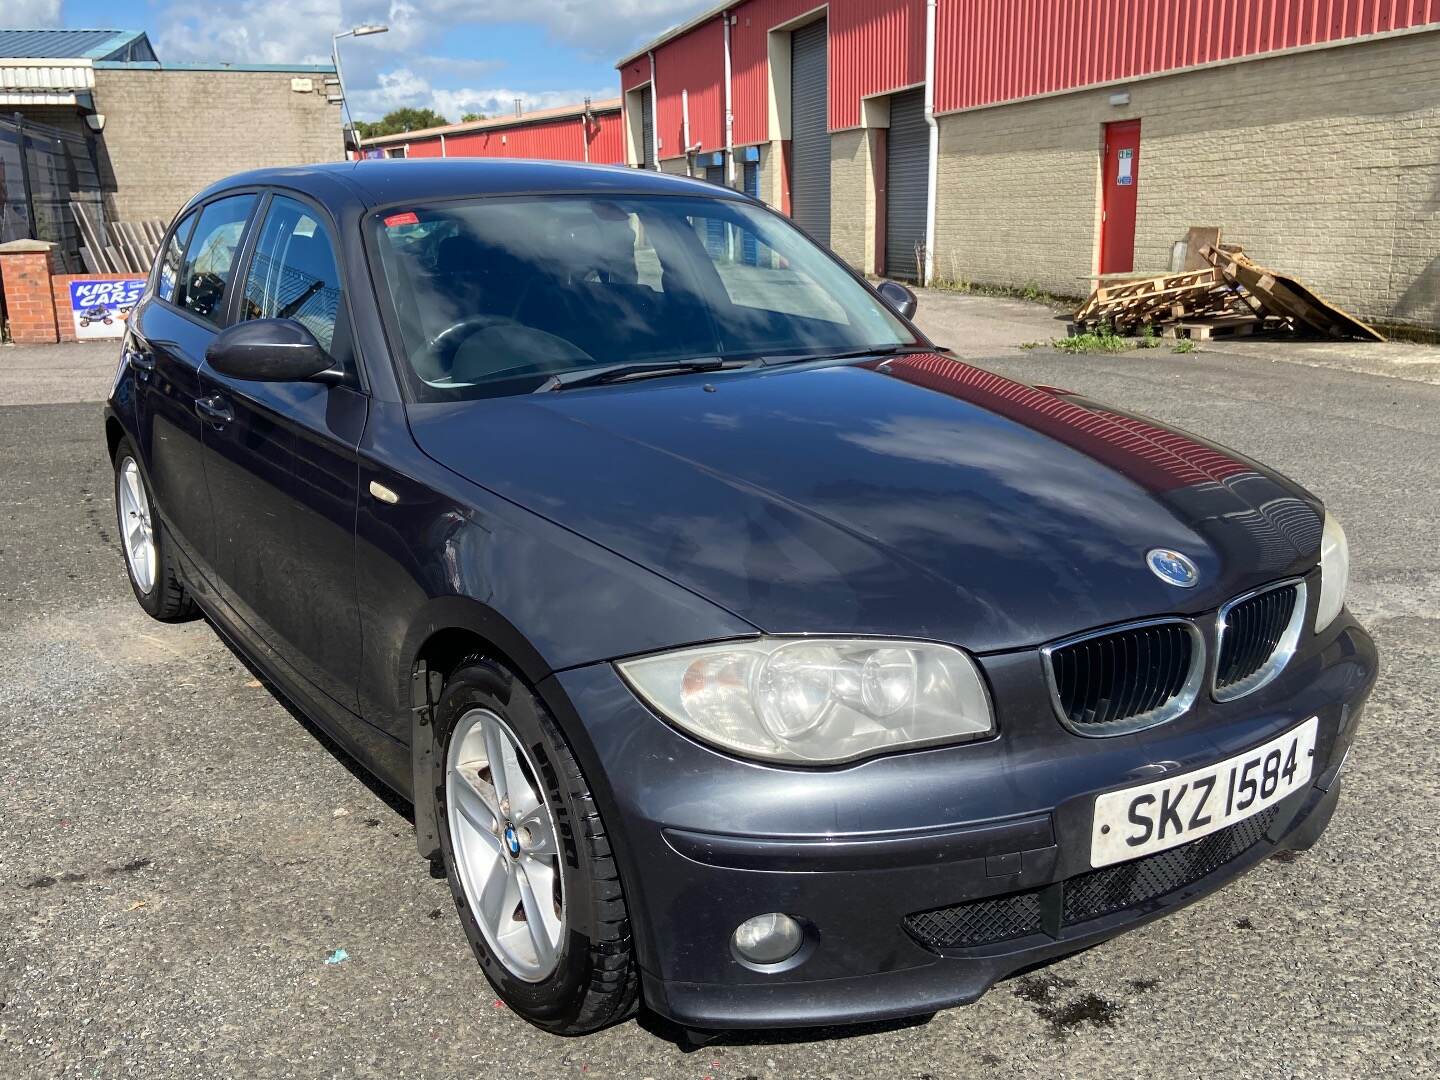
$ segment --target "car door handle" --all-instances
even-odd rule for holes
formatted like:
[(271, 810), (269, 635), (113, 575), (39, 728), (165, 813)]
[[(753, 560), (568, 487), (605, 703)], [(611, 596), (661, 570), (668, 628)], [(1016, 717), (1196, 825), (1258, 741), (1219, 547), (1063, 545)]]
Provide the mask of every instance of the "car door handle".
[(200, 418), (217, 427), (221, 427), (230, 422), (234, 419), (234, 415), (224, 398), (218, 394), (196, 399), (194, 403), (195, 412)]
[(139, 350), (129, 350), (126, 355), (127, 362), (138, 372), (142, 374), (148, 374), (154, 371), (156, 367), (156, 361), (153, 355)]

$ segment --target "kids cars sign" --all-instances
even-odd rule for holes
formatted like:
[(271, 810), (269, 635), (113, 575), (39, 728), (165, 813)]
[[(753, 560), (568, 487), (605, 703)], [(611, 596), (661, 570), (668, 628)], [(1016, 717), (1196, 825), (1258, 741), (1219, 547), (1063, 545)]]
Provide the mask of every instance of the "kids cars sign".
[(73, 322), (76, 335), (79, 339), (118, 338), (123, 335), (125, 321), (140, 297), (145, 284), (145, 277), (127, 277), (95, 280), (71, 281), (69, 287)]

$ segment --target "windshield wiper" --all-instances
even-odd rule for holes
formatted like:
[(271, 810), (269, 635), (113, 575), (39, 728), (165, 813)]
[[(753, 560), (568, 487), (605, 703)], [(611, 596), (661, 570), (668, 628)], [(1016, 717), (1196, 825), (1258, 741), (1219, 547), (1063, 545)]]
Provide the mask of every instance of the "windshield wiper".
[(726, 360), (715, 356), (685, 360), (652, 362), (626, 362), (593, 368), (583, 368), (553, 375), (531, 392), (540, 393), (589, 386), (604, 385), (636, 379), (714, 371), (741, 366), (749, 363)]
[(918, 345), (891, 344), (831, 352), (816, 352), (793, 355), (769, 355), (760, 358), (760, 363), (765, 366), (775, 366), (809, 362), (851, 359), (900, 355), (910, 353), (935, 351), (930, 347)]

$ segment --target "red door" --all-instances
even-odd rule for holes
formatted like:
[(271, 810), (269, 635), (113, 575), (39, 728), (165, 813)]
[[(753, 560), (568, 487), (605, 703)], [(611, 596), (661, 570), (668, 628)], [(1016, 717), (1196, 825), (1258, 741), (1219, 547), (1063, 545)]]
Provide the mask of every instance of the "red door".
[(1103, 198), (1100, 273), (1124, 273), (1134, 270), (1134, 246), (1140, 151), (1140, 120), (1106, 123), (1103, 159)]

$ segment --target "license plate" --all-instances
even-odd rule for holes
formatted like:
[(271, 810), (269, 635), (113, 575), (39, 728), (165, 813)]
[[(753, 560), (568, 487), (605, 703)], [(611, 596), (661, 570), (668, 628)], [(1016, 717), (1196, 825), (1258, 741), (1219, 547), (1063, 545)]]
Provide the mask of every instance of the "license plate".
[(1155, 782), (1097, 796), (1095, 801), (1092, 828), (1091, 866), (1102, 867), (1175, 847), (1219, 830), (1261, 812), (1307, 783), (1312, 772), (1318, 717), (1313, 717), (1268, 743), (1205, 768)]

